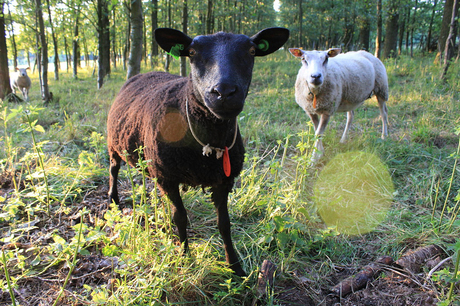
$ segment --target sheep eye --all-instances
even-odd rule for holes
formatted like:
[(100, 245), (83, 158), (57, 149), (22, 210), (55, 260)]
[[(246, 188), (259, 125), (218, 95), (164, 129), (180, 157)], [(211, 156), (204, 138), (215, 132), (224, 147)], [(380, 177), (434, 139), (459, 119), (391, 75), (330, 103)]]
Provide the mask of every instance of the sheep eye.
[(189, 56), (192, 57), (196, 55), (196, 51), (195, 50), (191, 48), (189, 51)]
[(305, 57), (303, 57), (301, 58), (302, 62), (303, 62), (308, 65), (308, 63)]
[(254, 56), (256, 54), (256, 50), (254, 46), (250, 48), (249, 53)]

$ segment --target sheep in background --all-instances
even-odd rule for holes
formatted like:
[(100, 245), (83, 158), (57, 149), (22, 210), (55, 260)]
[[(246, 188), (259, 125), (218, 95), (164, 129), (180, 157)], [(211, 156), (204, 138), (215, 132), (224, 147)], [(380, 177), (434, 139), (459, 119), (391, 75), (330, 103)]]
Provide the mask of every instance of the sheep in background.
[(18, 72), (14, 74), (10, 81), (13, 92), (13, 94), (16, 94), (16, 90), (18, 89), (22, 92), (23, 96), (23, 98), (27, 101), (29, 101), (29, 92), (31, 85), (31, 81), (27, 73), (27, 69), (31, 69), (28, 67), (26, 68), (15, 68)]
[(371, 54), (365, 51), (351, 52), (340, 54), (341, 49), (335, 48), (324, 51), (306, 51), (296, 48), (289, 48), (290, 53), (296, 57), (302, 59), (302, 65), (298, 73), (295, 86), (295, 94), (296, 102), (302, 107), (312, 120), (315, 130), (315, 135), (319, 137), (315, 145), (316, 149), (312, 157), (313, 162), (317, 162), (322, 155), (324, 150), (321, 138), (332, 115), (336, 112), (347, 112), (347, 122), (340, 142), (344, 143), (354, 116), (354, 110), (362, 104), (373, 95), (377, 96), (382, 122), (382, 140), (388, 135), (387, 128), (388, 121), (386, 101), (389, 95), (387, 74), (383, 63)]
[(162, 72), (153, 72), (137, 75), (129, 79), (121, 89), (110, 110), (107, 123), (107, 138), (110, 161), (110, 179), (109, 202), (120, 203), (117, 188), (117, 178), (122, 159), (135, 168), (138, 161), (138, 148), (144, 146), (142, 160), (148, 160), (148, 176), (157, 178), (157, 184), (161, 192), (171, 200), (173, 220), (178, 229), (179, 239), (186, 251), (188, 249), (187, 232), (187, 213), (181, 198), (179, 185), (211, 187), (211, 198), (216, 208), (218, 227), (223, 240), (227, 262), (237, 275), (245, 275), (231, 240), (230, 221), (227, 207), (228, 195), (243, 166), (244, 156), (244, 148), (237, 122), (237, 116), (242, 111), (251, 80), (255, 56), (265, 56), (279, 49), (289, 38), (289, 30), (282, 28), (271, 28), (263, 30), (251, 37), (220, 32), (216, 34), (199, 36), (192, 39), (180, 31), (165, 28), (155, 29), (155, 39), (162, 48), (174, 56), (186, 56), (190, 58), (191, 72), (189, 77), (182, 77)]

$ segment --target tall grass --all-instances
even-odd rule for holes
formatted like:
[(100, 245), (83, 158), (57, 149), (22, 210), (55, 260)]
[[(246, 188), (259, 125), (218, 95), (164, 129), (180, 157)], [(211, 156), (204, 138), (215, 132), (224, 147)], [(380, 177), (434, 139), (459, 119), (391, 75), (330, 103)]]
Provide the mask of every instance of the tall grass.
[[(65, 303), (83, 303), (113, 305), (175, 304), (218, 305), (250, 305), (254, 300), (258, 269), (265, 258), (278, 264), (276, 282), (293, 282), (299, 270), (315, 281), (308, 289), (312, 297), (329, 283), (323, 277), (333, 272), (335, 265), (357, 265), (384, 253), (396, 257), (412, 246), (459, 240), (458, 202), (460, 183), (457, 164), (459, 139), (455, 133), (460, 125), (458, 110), (460, 97), (459, 68), (453, 65), (446, 84), (437, 79), (440, 67), (432, 65), (431, 56), (412, 59), (404, 57), (386, 62), (390, 83), (389, 116), (391, 137), (384, 141), (379, 138), (381, 128), (377, 103), (373, 98), (357, 111), (348, 144), (339, 144), (339, 138), (345, 124), (345, 114), (334, 115), (324, 138), (325, 155), (320, 164), (312, 166), (310, 159), (315, 139), (312, 126), (304, 112), (294, 102), (294, 85), (298, 64), (287, 52), (279, 52), (273, 56), (258, 60), (254, 69), (254, 77), (245, 108), (238, 120), (247, 151), (244, 169), (229, 200), (233, 239), (249, 277), (235, 278), (225, 264), (213, 206), (206, 191), (195, 189), (183, 190), (182, 195), (188, 211), (191, 233), (189, 256), (183, 256), (172, 226), (168, 200), (157, 196), (154, 180), (146, 179), (144, 160), (134, 169), (128, 168), (120, 173), (121, 194), (129, 208), (122, 209), (113, 204), (101, 211), (92, 210), (77, 226), (69, 227), (67, 232), (49, 230), (45, 224), (59, 224), (77, 214), (92, 193), (101, 190), (108, 184), (108, 158), (105, 146), (105, 126), (108, 109), (124, 80), (124, 72), (116, 69), (101, 90), (96, 90), (96, 78), (83, 69), (78, 80), (73, 80), (70, 74), (61, 73), (61, 81), (49, 84), (56, 100), (43, 109), (37, 86), (31, 93), (31, 102), (23, 106), (38, 110), (28, 118), (18, 114), (22, 105), (3, 102), (0, 118), (4, 124), (1, 133), (0, 165), (4, 181), (11, 180), (13, 188), (4, 188), (0, 206), (1, 238), (2, 243), (32, 243), (34, 248), (26, 252), (19, 247), (3, 250), (2, 264), (5, 273), (0, 278), (3, 287), (16, 288), (21, 281), (48, 273), (57, 273), (56, 267), (67, 262), (68, 273), (89, 255), (109, 259), (114, 265), (99, 284), (85, 284), (79, 289), (72, 285), (72, 276), (67, 286), (74, 294), (65, 296)], [(319, 213), (314, 186), (322, 169), (337, 155), (354, 151), (362, 151), (374, 155), (386, 165), (396, 190), (387, 218), (371, 233), (349, 236), (335, 226), (325, 224)], [(33, 122), (44, 129), (41, 134), (15, 133)], [(41, 207), (45, 196), (50, 207), (48, 216)], [(448, 300), (458, 300), (459, 292), (452, 289)], [(277, 303), (276, 292), (265, 301), (270, 305)], [(35, 151), (40, 143), (42, 161), (37, 162)], [(172, 72), (178, 72), (179, 64), (173, 61)], [(40, 230), (46, 239), (38, 243)], [(37, 75), (31, 75), (33, 82), (37, 84)], [(440, 279), (438, 287), (447, 285)], [(45, 172), (48, 182), (41, 180)], [(53, 301), (60, 299), (56, 291)]]

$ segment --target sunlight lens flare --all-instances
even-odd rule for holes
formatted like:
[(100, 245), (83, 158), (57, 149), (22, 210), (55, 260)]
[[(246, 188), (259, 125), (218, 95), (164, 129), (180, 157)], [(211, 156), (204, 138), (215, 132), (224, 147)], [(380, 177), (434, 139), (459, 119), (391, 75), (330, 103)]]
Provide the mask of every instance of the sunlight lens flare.
[(386, 165), (382, 163), (378, 157), (369, 153), (356, 151), (337, 155), (323, 168), (314, 187), (314, 191), (319, 214), (328, 227), (336, 227), (339, 232), (351, 235), (365, 234), (373, 230), (384, 220), (391, 205), (394, 191), (393, 183)]

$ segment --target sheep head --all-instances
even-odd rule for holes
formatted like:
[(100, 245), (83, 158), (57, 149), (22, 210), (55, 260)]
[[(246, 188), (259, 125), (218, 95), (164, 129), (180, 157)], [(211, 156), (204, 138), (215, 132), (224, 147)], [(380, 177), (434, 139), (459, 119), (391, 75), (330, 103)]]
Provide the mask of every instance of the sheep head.
[(194, 94), (199, 102), (203, 104), (219, 119), (233, 119), (242, 111), (249, 88), (251, 82), (255, 56), (265, 56), (279, 49), (289, 38), (289, 30), (282, 28), (270, 28), (263, 30), (251, 37), (245, 35), (220, 32), (212, 35), (202, 35), (192, 38), (177, 30), (166, 28), (155, 29), (155, 39), (162, 48), (174, 56), (189, 56), (191, 67), (191, 78)]
[(296, 48), (290, 48), (289, 50), (292, 55), (296, 57), (301, 59), (302, 63), (301, 72), (304, 78), (308, 84), (308, 86), (313, 94), (318, 94), (327, 74), (327, 69), (328, 59), (336, 56), (341, 52), (341, 48), (333, 48), (326, 51), (306, 51)]
[(23, 77), (28, 76), (27, 71), (27, 69), (31, 69), (28, 67), (26, 68), (16, 68), (16, 69), (18, 72), (20, 77)]

